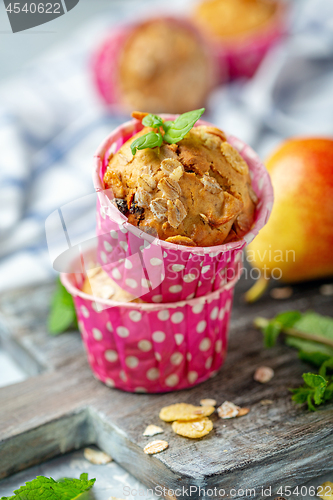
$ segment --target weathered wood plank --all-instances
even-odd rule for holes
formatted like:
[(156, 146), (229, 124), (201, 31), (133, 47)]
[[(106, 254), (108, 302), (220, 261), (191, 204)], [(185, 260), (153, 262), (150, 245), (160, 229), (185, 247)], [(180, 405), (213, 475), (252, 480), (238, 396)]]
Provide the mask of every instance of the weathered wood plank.
[[(190, 390), (161, 395), (147, 395), (129, 394), (107, 388), (93, 378), (85, 359), (80, 340), (75, 333), (51, 339), (45, 332), (46, 311), (51, 287), (40, 287), (27, 291), (17, 291), (0, 298), (0, 310), (2, 317), (0, 336), (16, 353), (15, 344), (38, 364), (43, 373), (16, 385), (0, 389), (0, 478), (59, 453), (93, 442), (110, 454), (122, 465), (149, 487), (159, 485), (173, 489), (182, 485), (229, 489), (236, 486), (257, 488), (265, 485), (300, 484), (333, 468), (329, 458), (333, 444), (333, 406), (328, 406), (313, 414), (292, 404), (288, 388), (301, 384), (301, 374), (310, 368), (298, 360), (295, 351), (281, 344), (270, 350), (263, 350), (261, 334), (250, 325), (257, 314), (269, 317), (285, 309), (313, 309), (324, 314), (332, 314), (332, 298), (320, 296), (318, 287), (299, 287), (290, 301), (276, 302), (268, 297), (250, 307), (241, 302), (241, 294), (247, 283), (239, 285), (235, 300), (228, 356), (224, 367), (216, 377)], [(191, 441), (174, 434), (169, 424), (159, 421), (158, 414), (161, 407), (179, 401), (198, 403), (202, 397), (213, 397), (220, 403), (227, 399), (252, 409), (246, 417), (227, 421), (214, 416), (214, 431), (202, 440)], [(163, 437), (171, 444), (168, 450), (154, 457), (144, 455), (142, 449), (148, 440), (141, 435), (148, 423), (160, 424), (165, 430)], [(275, 376), (269, 384), (261, 385), (253, 381), (254, 370), (261, 365), (270, 365), (275, 371)], [(264, 406), (259, 403), (263, 399), (273, 399), (273, 405)]]

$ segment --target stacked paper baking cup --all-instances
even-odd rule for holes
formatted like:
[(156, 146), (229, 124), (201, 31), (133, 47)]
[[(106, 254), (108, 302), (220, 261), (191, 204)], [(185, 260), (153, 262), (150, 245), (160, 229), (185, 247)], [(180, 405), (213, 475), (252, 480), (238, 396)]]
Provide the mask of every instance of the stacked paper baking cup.
[[(111, 152), (115, 154), (127, 140), (143, 128), (140, 122), (133, 120), (116, 129), (102, 144), (96, 154), (93, 180), (98, 199), (97, 206), (97, 247), (90, 250), (82, 257), (85, 262), (97, 261), (117, 285), (142, 301), (123, 303), (100, 299), (81, 292), (84, 276), (76, 273), (62, 275), (62, 282), (74, 298), (82, 337), (87, 350), (89, 363), (96, 377), (109, 386), (132, 392), (164, 392), (187, 388), (202, 382), (217, 373), (225, 359), (234, 288), (241, 273), (241, 251), (267, 222), (273, 205), (273, 194), (269, 176), (255, 152), (241, 141), (233, 137), (228, 137), (228, 141), (240, 152), (250, 169), (253, 188), (259, 200), (253, 226), (243, 239), (232, 243), (211, 247), (187, 247), (166, 242), (131, 225), (112, 202), (113, 194), (104, 188), (103, 178)], [(200, 121), (196, 125), (202, 125), (207, 123)], [(165, 116), (169, 120), (175, 117)]]

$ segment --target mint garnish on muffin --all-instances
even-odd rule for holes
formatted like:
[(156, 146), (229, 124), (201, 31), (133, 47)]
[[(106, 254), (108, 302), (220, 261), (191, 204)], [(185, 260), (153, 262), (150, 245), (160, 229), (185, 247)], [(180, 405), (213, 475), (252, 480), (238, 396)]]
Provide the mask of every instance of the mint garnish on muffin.
[(200, 109), (188, 112), (181, 115), (174, 121), (168, 121), (164, 122), (160, 116), (151, 114), (146, 115), (142, 120), (143, 126), (154, 128), (156, 132), (150, 132), (137, 138), (131, 143), (131, 150), (134, 157), (137, 151), (142, 149), (160, 147), (164, 141), (170, 144), (175, 144), (182, 140), (200, 118), (205, 111), (205, 107)]

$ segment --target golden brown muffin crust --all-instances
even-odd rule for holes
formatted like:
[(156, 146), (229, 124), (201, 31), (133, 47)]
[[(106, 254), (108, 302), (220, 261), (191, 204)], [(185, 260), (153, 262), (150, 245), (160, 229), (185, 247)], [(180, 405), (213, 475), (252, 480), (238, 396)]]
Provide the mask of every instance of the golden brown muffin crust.
[(194, 16), (194, 21), (210, 35), (219, 38), (227, 39), (237, 36), (243, 36), (259, 29), (272, 18), (277, 9), (277, 2), (270, 0), (206, 0), (196, 5)]
[(120, 58), (119, 67), (119, 83), (125, 103), (130, 109), (147, 110), (154, 113), (162, 112), (179, 113), (202, 107), (212, 84), (211, 70), (209, 58), (204, 47), (192, 31), (178, 22), (166, 19), (159, 19), (140, 24), (131, 34), (126, 42)]
[[(224, 133), (215, 127), (199, 126), (194, 128), (177, 144), (170, 145), (164, 144), (159, 148), (139, 150), (133, 157), (130, 146), (134, 140), (152, 129), (146, 128), (130, 139), (111, 159), (104, 177), (105, 188), (113, 188), (115, 198), (126, 199), (128, 209), (123, 212), (128, 218), (129, 223), (158, 236), (162, 240), (189, 246), (213, 246), (242, 237), (252, 227), (257, 199), (252, 187), (247, 164), (240, 155), (226, 140)], [(118, 199), (118, 208), (122, 208)]]

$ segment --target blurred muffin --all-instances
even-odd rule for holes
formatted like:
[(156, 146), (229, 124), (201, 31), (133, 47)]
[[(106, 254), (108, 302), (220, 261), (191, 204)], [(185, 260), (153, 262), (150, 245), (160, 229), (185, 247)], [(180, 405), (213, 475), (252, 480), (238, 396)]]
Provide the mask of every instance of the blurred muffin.
[(116, 104), (128, 109), (146, 110), (155, 113), (161, 112), (180, 113), (202, 107), (210, 90), (214, 84), (214, 66), (211, 54), (206, 45), (193, 27), (186, 22), (170, 18), (161, 18), (151, 20), (124, 28), (122, 32), (112, 35), (97, 52), (94, 64), (94, 69), (97, 85), (105, 100), (110, 104)]
[(227, 39), (248, 34), (259, 29), (272, 19), (277, 9), (277, 2), (270, 0), (207, 0), (197, 5), (194, 14), (194, 18), (201, 28), (211, 35), (221, 39)]
[(104, 177), (105, 188), (112, 188), (117, 206), (122, 213), (127, 216), (130, 223), (168, 242), (190, 246), (212, 246), (240, 239), (250, 230), (253, 224), (257, 198), (251, 186), (248, 166), (242, 157), (227, 141), (223, 132), (215, 127), (207, 126), (197, 126), (188, 133), (185, 138), (176, 144), (163, 143), (160, 148), (139, 150), (133, 157), (130, 147), (131, 143), (138, 137), (152, 130), (146, 127), (124, 144), (116, 154), (111, 157)]
[(266, 53), (282, 36), (285, 31), (285, 6), (281, 0), (204, 0), (195, 6), (192, 17), (194, 23), (211, 44), (223, 75), (227, 67), (230, 77), (238, 77), (242, 76), (251, 77), (255, 72)]

